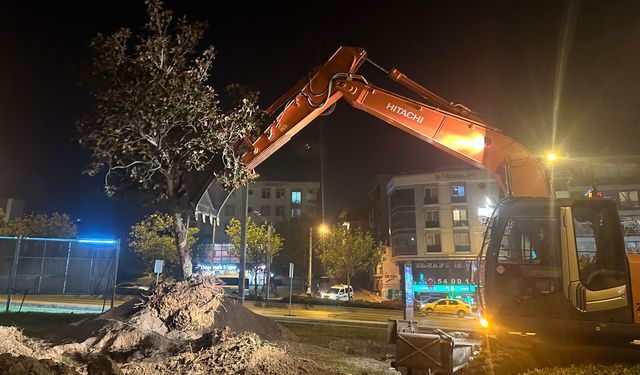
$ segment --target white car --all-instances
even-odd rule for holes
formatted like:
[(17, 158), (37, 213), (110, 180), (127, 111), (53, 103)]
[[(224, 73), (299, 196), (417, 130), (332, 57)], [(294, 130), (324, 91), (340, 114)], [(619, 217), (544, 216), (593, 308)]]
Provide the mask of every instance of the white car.
[(321, 294), (321, 298), (325, 299), (329, 299), (343, 301), (347, 301), (352, 300), (354, 295), (352, 287), (347, 285), (342, 284), (340, 285), (335, 285), (325, 291), (320, 293)]

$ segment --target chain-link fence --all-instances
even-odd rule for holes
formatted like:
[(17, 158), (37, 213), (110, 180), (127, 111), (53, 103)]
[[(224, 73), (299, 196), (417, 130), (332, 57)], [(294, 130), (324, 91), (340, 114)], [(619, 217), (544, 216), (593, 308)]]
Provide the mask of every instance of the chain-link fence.
[(0, 291), (7, 290), (7, 304), (6, 311), (9, 311), (13, 294), (94, 295), (109, 296), (113, 302), (117, 276), (119, 252), (119, 241), (105, 240), (40, 238), (0, 236)]

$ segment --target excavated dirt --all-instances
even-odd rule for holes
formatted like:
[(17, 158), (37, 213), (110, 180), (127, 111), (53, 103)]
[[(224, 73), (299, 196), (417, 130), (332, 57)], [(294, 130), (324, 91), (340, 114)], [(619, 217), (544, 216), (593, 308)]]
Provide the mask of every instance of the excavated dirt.
[[(16, 328), (0, 326), (0, 353), (4, 353), (0, 369), (11, 369), (7, 374), (72, 374), (81, 373), (91, 375), (228, 374), (284, 374), (323, 374), (327, 373), (312, 361), (292, 356), (284, 349), (284, 343), (277, 346), (266, 341), (285, 343), (296, 339), (295, 335), (268, 318), (253, 313), (233, 299), (225, 299), (215, 277), (196, 277), (189, 280), (159, 287), (149, 296), (130, 301), (104, 314), (62, 327), (51, 335), (54, 346), (24, 337)], [(69, 362), (73, 367), (65, 366)]]
[(50, 359), (38, 359), (26, 356), (14, 356), (8, 353), (0, 354), (0, 375), (80, 375), (74, 368), (55, 362)]
[(259, 336), (262, 340), (276, 341), (287, 340), (294, 341), (298, 338), (292, 332), (266, 317), (257, 314), (242, 306), (237, 300), (230, 298), (223, 298), (222, 303), (215, 314), (215, 328), (222, 329), (226, 327), (233, 332), (243, 332), (247, 331), (252, 332)]
[(156, 375), (173, 373), (178, 374), (203, 375), (218, 374), (240, 374), (253, 375), (264, 374), (268, 375), (321, 374), (326, 373), (312, 362), (295, 358), (288, 355), (283, 349), (275, 347), (261, 340), (257, 335), (248, 332), (240, 333), (227, 333), (227, 331), (219, 331), (209, 346), (199, 351), (183, 353), (152, 362), (144, 361), (138, 363), (126, 364), (122, 369), (125, 375)]

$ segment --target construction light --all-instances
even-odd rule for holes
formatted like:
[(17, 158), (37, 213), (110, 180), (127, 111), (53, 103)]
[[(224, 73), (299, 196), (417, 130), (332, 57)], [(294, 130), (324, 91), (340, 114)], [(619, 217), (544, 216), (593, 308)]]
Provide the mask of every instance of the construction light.
[(480, 323), (481, 327), (486, 328), (490, 327), (488, 322), (485, 318), (481, 318), (480, 321)]
[(557, 155), (553, 152), (549, 152), (547, 156), (548, 160), (552, 162), (553, 161), (557, 159)]

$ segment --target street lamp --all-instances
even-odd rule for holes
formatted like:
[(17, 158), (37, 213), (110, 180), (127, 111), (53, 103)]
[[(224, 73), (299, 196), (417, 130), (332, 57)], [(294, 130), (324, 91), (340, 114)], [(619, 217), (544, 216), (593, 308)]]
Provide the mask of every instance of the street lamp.
[[(313, 246), (313, 225), (309, 229), (309, 252), (308, 275), (308, 284), (306, 292), (307, 295), (312, 295), (312, 264), (313, 250), (312, 252)], [(321, 224), (319, 228), (321, 235), (323, 235), (329, 231), (328, 227), (324, 224)]]

